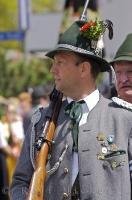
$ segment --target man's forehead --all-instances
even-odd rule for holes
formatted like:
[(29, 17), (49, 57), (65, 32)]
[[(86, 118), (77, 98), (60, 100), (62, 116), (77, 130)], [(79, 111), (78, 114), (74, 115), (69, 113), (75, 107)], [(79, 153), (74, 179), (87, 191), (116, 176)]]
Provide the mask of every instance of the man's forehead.
[(77, 56), (74, 52), (66, 51), (59, 51), (54, 55), (54, 59), (61, 57), (61, 58), (65, 58), (70, 56), (71, 57), (77, 57)]
[(117, 68), (119, 66), (131, 66), (132, 68), (132, 61), (118, 61), (114, 63), (114, 68)]

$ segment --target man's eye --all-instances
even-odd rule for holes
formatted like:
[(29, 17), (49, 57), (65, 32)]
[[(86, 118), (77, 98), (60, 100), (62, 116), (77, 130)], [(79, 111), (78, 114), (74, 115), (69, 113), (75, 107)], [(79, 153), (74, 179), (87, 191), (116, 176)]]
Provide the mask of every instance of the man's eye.
[(65, 61), (61, 60), (57, 62), (57, 65), (64, 65), (65, 63)]
[(55, 65), (61, 65), (65, 62), (61, 61), (57, 61), (56, 63), (55, 61)]
[(121, 73), (119, 71), (115, 71), (116, 75), (119, 75)]
[(132, 77), (132, 71), (128, 71), (127, 73), (128, 77)]
[(63, 64), (63, 61), (58, 61), (58, 64)]

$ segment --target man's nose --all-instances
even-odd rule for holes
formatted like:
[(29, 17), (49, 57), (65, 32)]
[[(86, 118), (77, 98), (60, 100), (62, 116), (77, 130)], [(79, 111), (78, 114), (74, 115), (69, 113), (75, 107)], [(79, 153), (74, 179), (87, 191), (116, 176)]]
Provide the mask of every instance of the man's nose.
[(128, 81), (128, 77), (126, 73), (122, 73), (120, 77), (120, 81), (123, 82), (123, 83)]
[(56, 73), (57, 69), (57, 67), (55, 63), (53, 63), (51, 67), (50, 71), (52, 74)]
[(52, 63), (50, 70), (51, 73), (53, 73), (53, 65)]

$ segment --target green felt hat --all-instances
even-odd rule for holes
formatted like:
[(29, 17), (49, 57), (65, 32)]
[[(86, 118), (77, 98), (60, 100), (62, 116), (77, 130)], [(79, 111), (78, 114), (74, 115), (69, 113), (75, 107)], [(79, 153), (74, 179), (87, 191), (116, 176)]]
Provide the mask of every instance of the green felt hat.
[(52, 50), (47, 53), (46, 56), (53, 58), (56, 53), (62, 51), (69, 51), (81, 54), (93, 59), (98, 63), (99, 63), (101, 71), (109, 71), (110, 69), (110, 65), (107, 61), (102, 58), (102, 54), (101, 56), (100, 53), (102, 49), (97, 47), (98, 46), (97, 44), (99, 40), (105, 31), (106, 25), (101, 21), (97, 22), (99, 21), (92, 22), (92, 21), (86, 23), (86, 21), (81, 21), (81, 20), (73, 23), (70, 28), (63, 33), (60, 37), (59, 41), (56, 47)]
[(124, 41), (121, 45), (116, 53), (116, 54), (112, 62), (110, 63), (113, 63), (119, 61), (132, 61), (132, 33), (130, 34), (128, 34)]

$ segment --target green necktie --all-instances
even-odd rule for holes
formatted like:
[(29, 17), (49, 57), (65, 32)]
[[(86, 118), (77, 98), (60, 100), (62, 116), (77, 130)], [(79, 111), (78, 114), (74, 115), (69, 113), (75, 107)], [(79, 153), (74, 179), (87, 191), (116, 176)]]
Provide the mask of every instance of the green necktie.
[(73, 151), (76, 151), (77, 153), (78, 149), (78, 137), (79, 127), (79, 123), (81, 119), (82, 115), (82, 108), (81, 104), (85, 102), (82, 100), (78, 102), (73, 101), (69, 104), (67, 106), (65, 109), (65, 114), (69, 115), (69, 116), (71, 120), (71, 127), (73, 142)]

